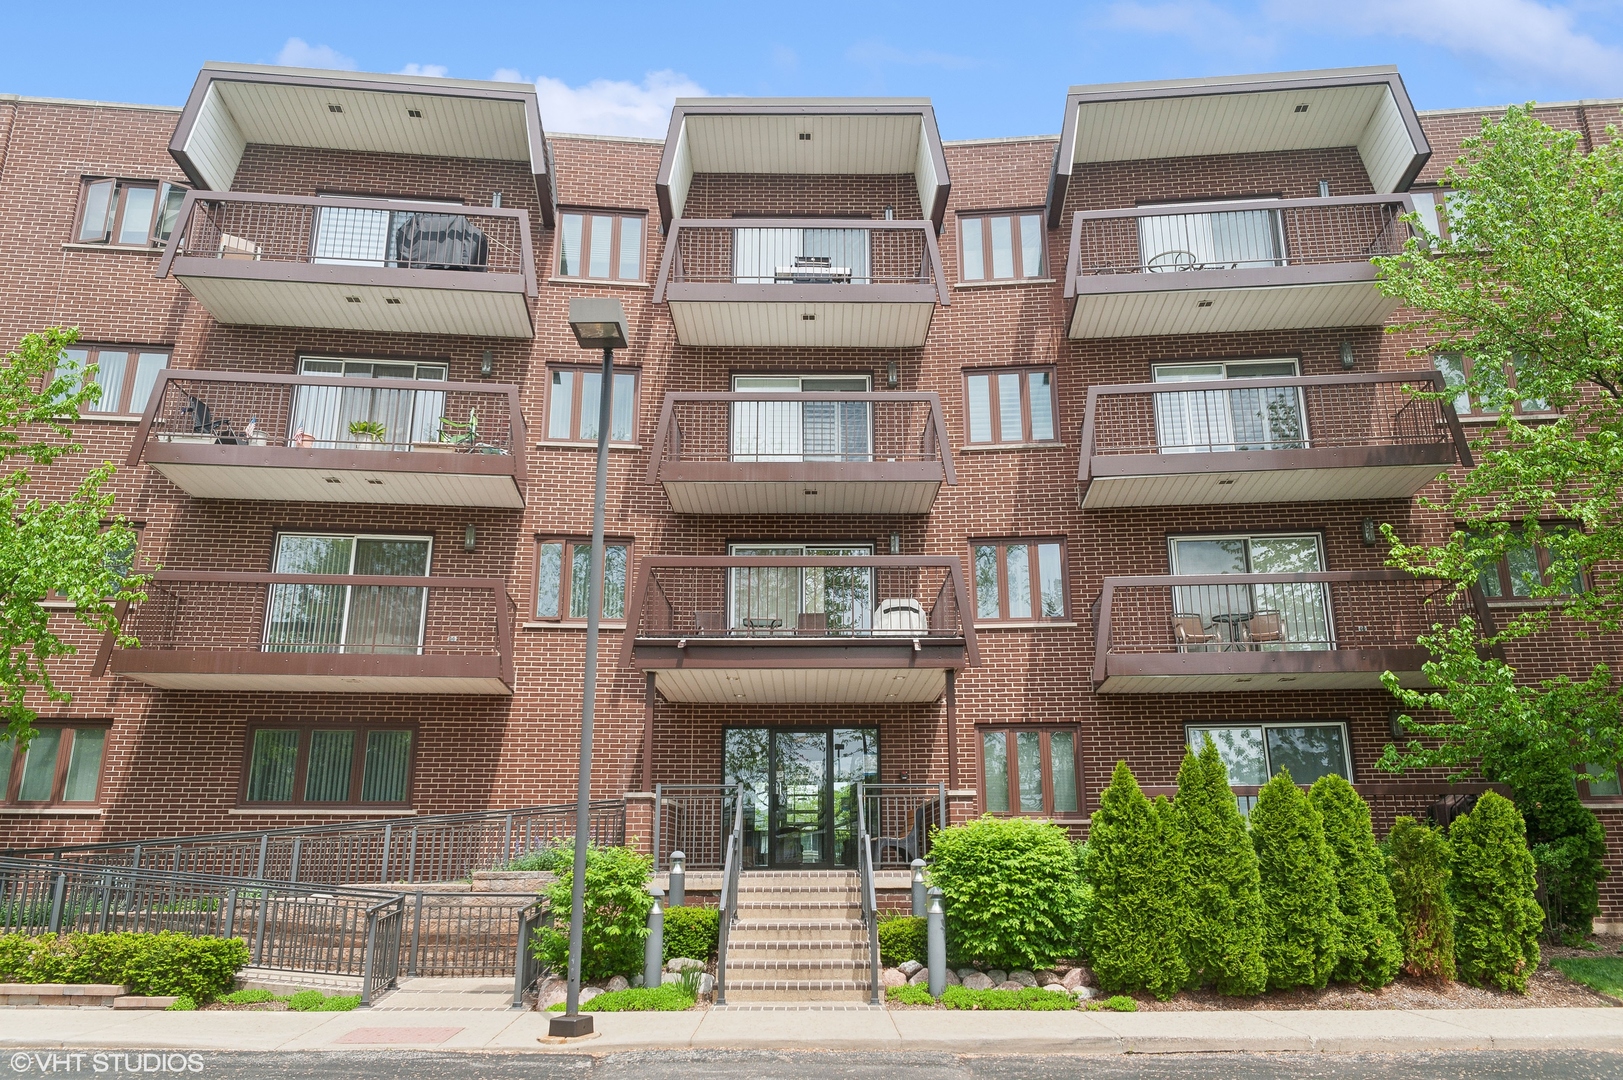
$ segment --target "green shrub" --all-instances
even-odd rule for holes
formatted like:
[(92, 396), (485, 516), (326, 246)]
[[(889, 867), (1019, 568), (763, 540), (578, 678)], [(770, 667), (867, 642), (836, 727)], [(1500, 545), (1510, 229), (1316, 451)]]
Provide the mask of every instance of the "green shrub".
[(1599, 913), (1598, 882), (1607, 875), (1603, 865), (1606, 848), (1605, 832), (1595, 814), (1581, 804), (1569, 770), (1556, 762), (1514, 792), (1516, 806), (1522, 813), (1538, 874), (1545, 887), (1546, 924), (1557, 939), (1574, 945), (1592, 932), (1594, 918)]
[(334, 1012), (353, 1011), (359, 1007), (360, 995), (335, 995), (326, 997), (311, 1011), (324, 1012)]
[[(648, 891), (652, 858), (625, 848), (588, 848), (587, 857), (581, 965), (581, 980), (589, 982), (640, 971), (643, 963), (643, 944), (647, 936), (647, 919), (654, 899)], [(573, 871), (572, 853), (546, 894), (554, 914), (553, 922), (535, 935), (533, 954), (557, 972), (567, 969)]]
[(1119, 762), (1093, 817), (1086, 855), (1085, 875), (1094, 890), (1090, 949), (1092, 965), (1102, 987), (1108, 990), (1147, 990), (1164, 999), (1178, 991), (1190, 978), (1183, 945), (1186, 922), (1184, 866), (1176, 824), (1164, 799), (1153, 804), (1146, 799), (1125, 762)]
[(1340, 946), (1333, 977), (1372, 990), (1391, 983), (1403, 963), (1403, 953), (1395, 903), (1382, 856), (1376, 846), (1369, 807), (1347, 780), (1331, 773), (1314, 782), (1308, 798), (1322, 818), (1326, 840), (1336, 857), (1336, 880), (1340, 917)]
[(1326, 842), (1322, 817), (1286, 771), (1282, 770), (1262, 787), (1250, 816), (1252, 838), (1258, 855), (1263, 907), (1263, 951), (1269, 989), (1305, 986), (1322, 989), (1327, 983), (1339, 956), (1339, 921), (1335, 856)]
[[(681, 1011), (692, 1008), (697, 998), (679, 983), (667, 983), (653, 988), (634, 988), (601, 994), (580, 1005), (580, 1010), (584, 1012)], [(563, 1012), (566, 1003), (560, 1002), (548, 1007), (550, 1012)]]
[(1230, 787), (1225, 766), (1209, 736), (1198, 755), (1186, 753), (1179, 772), (1177, 796), (1172, 811), (1182, 837), (1186, 879), (1184, 944), (1191, 986), (1213, 985), (1220, 994), (1255, 995), (1266, 989), (1267, 973), (1262, 954), (1262, 903), (1257, 855)]
[(568, 868), (571, 864), (572, 852), (568, 847), (541, 847), (525, 853), (496, 868), (500, 871), (518, 872), (555, 871)]
[(957, 963), (981, 961), (997, 967), (1034, 969), (1074, 956), (1081, 913), (1081, 895), (1072, 846), (1065, 829), (1027, 818), (984, 818), (937, 832), (931, 850), (928, 879), (945, 894), (947, 953)]
[(1029, 987), (1017, 991), (998, 989), (973, 990), (962, 986), (947, 986), (940, 999), (943, 1006), (950, 1010), (1009, 1011), (1067, 1011), (1074, 1008), (1075, 1001), (1071, 994)]
[(276, 995), (269, 989), (242, 989), (221, 995), (217, 1000), (226, 1004), (258, 1004), (272, 1001), (276, 999)]
[(878, 926), (881, 961), (885, 966), (894, 967), (909, 961), (927, 964), (927, 921), (925, 917), (888, 913), (881, 916)]
[(1134, 998), (1123, 995), (1116, 995), (1105, 999), (1097, 1003), (1097, 1008), (1120, 1012), (1138, 1012), (1138, 1004)]
[(1537, 968), (1540, 953), (1537, 940), (1544, 918), (1535, 898), (1536, 882), (1533, 857), (1527, 846), (1524, 821), (1512, 802), (1492, 791), (1483, 794), (1471, 812), (1455, 821), (1449, 831), (1453, 855), (1451, 888), (1455, 909), (1455, 959), (1460, 979), (1478, 985), (1493, 984), (1502, 990), (1526, 993), (1528, 976)]
[(719, 921), (719, 909), (683, 906), (665, 909), (663, 927), (663, 959), (688, 958), (704, 961), (714, 958), (718, 947)]
[(288, 1006), (291, 1011), (307, 1012), (312, 1011), (318, 1011), (326, 996), (321, 991), (313, 989), (306, 989), (295, 992), (288, 999)]
[(909, 1005), (933, 1005), (936, 1001), (930, 994), (927, 986), (915, 984), (889, 987), (886, 991), (886, 1000)]
[(1406, 816), (1398, 816), (1386, 841), (1390, 852), (1388, 868), (1399, 924), (1404, 970), (1414, 977), (1455, 978), (1454, 939), (1454, 913), (1447, 889), (1450, 876), (1450, 845), (1442, 833)]
[(246, 965), (250, 956), (246, 943), (238, 939), (198, 938), (167, 930), (159, 933), (84, 933), (0, 936), (0, 981), (30, 983), (56, 982), (126, 984), (132, 994), (152, 996), (184, 995), (201, 1002), (231, 988), (237, 971)]
[(178, 995), (174, 1001), (164, 1009), (167, 1011), (195, 1011), (198, 1007), (197, 1003), (192, 997), (185, 995)]

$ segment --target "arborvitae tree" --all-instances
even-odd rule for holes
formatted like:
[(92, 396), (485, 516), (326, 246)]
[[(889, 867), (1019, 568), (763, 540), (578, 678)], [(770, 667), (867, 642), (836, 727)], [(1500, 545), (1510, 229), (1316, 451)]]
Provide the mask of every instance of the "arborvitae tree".
[(1322, 777), (1311, 787), (1308, 798), (1323, 820), (1325, 837), (1337, 860), (1336, 878), (1341, 919), (1341, 943), (1333, 978), (1372, 989), (1389, 984), (1402, 966), (1403, 954), (1394, 898), (1374, 836), (1369, 807), (1344, 777), (1331, 774)]
[(1556, 760), (1514, 790), (1514, 800), (1525, 821), (1529, 843), (1547, 894), (1546, 909), (1548, 927), (1561, 940), (1574, 945), (1593, 931), (1593, 919), (1599, 911), (1598, 881), (1607, 875), (1602, 863), (1605, 855), (1605, 833), (1595, 814), (1580, 802), (1570, 770)]
[(1544, 919), (1534, 896), (1536, 886), (1534, 860), (1527, 847), (1524, 821), (1511, 801), (1491, 791), (1483, 795), (1470, 813), (1456, 820), (1449, 831), (1454, 860), (1452, 890), (1456, 910), (1455, 953), (1460, 978), (1477, 985), (1491, 983), (1503, 990), (1526, 993), (1528, 976), (1536, 969), (1540, 955), (1537, 938)]
[(1143, 794), (1126, 763), (1120, 761), (1093, 817), (1086, 853), (1086, 877), (1094, 888), (1091, 939), (1092, 965), (1102, 988), (1111, 992), (1147, 990), (1165, 999), (1187, 984), (1189, 971), (1182, 952), (1187, 913), (1183, 901), (1184, 870), (1175, 822), (1164, 804), (1152, 804)]
[(1450, 876), (1450, 853), (1448, 840), (1440, 832), (1407, 816), (1397, 816), (1387, 841), (1391, 852), (1388, 867), (1398, 916), (1405, 971), (1414, 977), (1455, 978), (1454, 910), (1447, 889)]
[(1335, 966), (1339, 952), (1339, 921), (1335, 857), (1325, 840), (1322, 818), (1284, 769), (1262, 788), (1250, 816), (1253, 842), (1258, 855), (1263, 906), (1263, 953), (1269, 989), (1305, 986), (1324, 988)]
[(1262, 954), (1262, 901), (1257, 857), (1228, 781), (1226, 767), (1209, 737), (1198, 755), (1186, 753), (1178, 777), (1178, 790), (1172, 813), (1182, 835), (1187, 881), (1185, 952), (1192, 986), (1212, 985), (1222, 994), (1253, 995), (1266, 989), (1267, 973)]

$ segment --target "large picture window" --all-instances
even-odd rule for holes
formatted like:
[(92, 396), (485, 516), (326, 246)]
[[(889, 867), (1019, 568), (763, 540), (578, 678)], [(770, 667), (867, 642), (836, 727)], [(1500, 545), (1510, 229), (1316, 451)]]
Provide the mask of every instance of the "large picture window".
[[(542, 538), (537, 541), (535, 617), (540, 620), (585, 621), (590, 610), (591, 556), (592, 545), (589, 538)], [(626, 589), (631, 565), (631, 545), (629, 541), (610, 540), (605, 543), (602, 619), (618, 621), (625, 618)]]
[[(601, 369), (582, 366), (555, 366), (548, 369), (547, 438), (554, 441), (579, 442), (595, 442), (598, 436), (602, 378)], [(638, 399), (638, 371), (618, 368), (612, 375), (609, 439), (611, 443), (634, 444)]]
[(410, 803), (414, 732), (404, 727), (313, 726), (309, 727), (263, 727), (250, 730), (242, 799), (245, 805), (268, 804), (316, 806), (370, 805), (403, 806)]
[(967, 440), (970, 444), (1019, 444), (1052, 441), (1057, 438), (1054, 368), (1029, 368), (965, 372)]
[[(1493, 564), (1482, 567), (1477, 581), (1489, 602), (1512, 602), (1529, 598), (1552, 582), (1552, 552), (1517, 535), (1504, 555)], [(1584, 591), (1584, 582), (1581, 574), (1567, 581), (1559, 594), (1569, 596)], [(1558, 525), (1545, 525), (1545, 529), (1562, 528)]]
[(558, 276), (565, 277), (628, 281), (641, 281), (644, 221), (641, 215), (578, 211), (561, 213), (558, 231)]
[(1475, 358), (1462, 353), (1436, 354), (1433, 358), (1435, 369), (1442, 373), (1446, 387), (1455, 392), (1453, 403), (1456, 414), (1462, 418), (1491, 418), (1499, 416), (1499, 403), (1509, 399), (1514, 415), (1534, 415), (1547, 414), (1551, 411), (1547, 401), (1516, 396), (1518, 374), (1525, 362), (1519, 357), (1502, 368), (1491, 364), (1483, 370), (1479, 387), (1488, 396), (1473, 395), (1468, 388), (1479, 367)]
[(1323, 775), (1336, 775), (1352, 780), (1347, 727), (1341, 721), (1273, 724), (1191, 724), (1186, 727), (1187, 747), (1198, 753), (1210, 737), (1227, 769), (1230, 784), (1239, 798), (1242, 812), (1249, 813), (1259, 788), (1284, 769), (1295, 784), (1306, 787)]
[(1017, 725), (1009, 728), (980, 728), (982, 801), (985, 811), (992, 814), (1062, 816), (1079, 814), (1081, 807), (1078, 737), (1076, 728)]
[(108, 729), (106, 725), (63, 725), (42, 723), (36, 725), (34, 738), (20, 754), (11, 740), (0, 737), (0, 804), (27, 806), (50, 805), (93, 805), (98, 801)]
[(1066, 619), (1068, 609), (1068, 593), (1064, 542), (1054, 539), (976, 541), (970, 544), (975, 585), (976, 618), (981, 620), (1050, 621)]

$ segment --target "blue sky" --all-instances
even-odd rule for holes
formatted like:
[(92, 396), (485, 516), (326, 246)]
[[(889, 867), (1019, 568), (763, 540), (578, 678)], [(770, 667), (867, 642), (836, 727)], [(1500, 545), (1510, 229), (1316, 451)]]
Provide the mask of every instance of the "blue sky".
[(287, 0), (218, 7), (4, 1), (0, 11), (11, 45), (0, 71), (0, 93), (180, 105), (205, 59), (535, 81), (548, 130), (662, 136), (673, 97), (708, 94), (928, 96), (934, 100), (944, 138), (969, 138), (1057, 132), (1066, 86), (1074, 84), (1392, 63), (1399, 66), (1418, 108), (1623, 96), (1623, 0), (1118, 0), (1060, 3), (864, 2), (663, 4), (434, 2), (344, 3)]

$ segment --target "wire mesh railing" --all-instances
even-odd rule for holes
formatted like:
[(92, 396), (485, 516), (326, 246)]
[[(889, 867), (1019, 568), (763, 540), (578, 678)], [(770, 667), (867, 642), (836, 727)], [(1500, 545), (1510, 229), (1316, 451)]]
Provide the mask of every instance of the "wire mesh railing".
[(697, 870), (720, 870), (725, 860), (726, 826), (731, 812), (730, 799), (736, 785), (720, 784), (655, 784), (653, 839), (654, 872), (669, 869), (671, 853), (678, 851), (683, 852), (685, 868)]
[(948, 823), (946, 786), (945, 782), (936, 784), (868, 783), (861, 785), (862, 817), (872, 841), (872, 865), (875, 870), (909, 869), (914, 859), (927, 858), (935, 833)]

